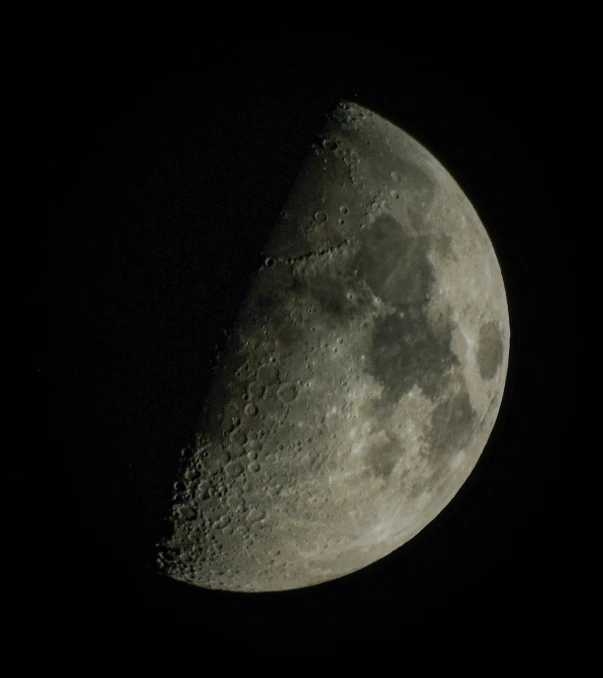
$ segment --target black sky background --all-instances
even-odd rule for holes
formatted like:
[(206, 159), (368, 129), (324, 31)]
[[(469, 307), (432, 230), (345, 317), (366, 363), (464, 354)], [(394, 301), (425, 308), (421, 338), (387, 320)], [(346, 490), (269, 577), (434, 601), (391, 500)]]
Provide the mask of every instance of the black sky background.
[[(151, 32), (129, 26), (109, 33), (74, 19), (54, 19), (23, 30), (13, 41), (7, 62), (12, 178), (8, 189), (19, 206), (15, 226), (33, 274), (33, 294), (27, 294), (24, 341), (38, 415), (16, 482), (18, 488), (36, 467), (42, 500), (25, 518), (15, 542), (14, 621), (24, 662), (36, 656), (51, 671), (93, 676), (116, 663), (142, 671), (184, 665), (208, 671), (216, 656), (233, 663), (305, 655), (377, 655), (400, 666), (431, 672), (450, 667), (479, 672), (545, 670), (580, 665), (592, 644), (594, 527), (578, 534), (574, 514), (579, 489), (564, 481), (573, 415), (566, 402), (574, 381), (575, 353), (560, 350), (574, 330), (558, 321), (560, 309), (573, 308), (575, 294), (567, 236), (561, 240), (559, 131), (570, 115), (590, 106), (592, 83), (580, 79), (590, 68), (590, 50), (577, 33), (563, 48), (555, 39), (532, 52), (493, 49), (460, 57), (377, 41), (329, 48), (324, 36), (234, 39), (216, 51), (157, 27)], [(151, 559), (179, 450), (190, 442), (213, 361), (249, 278), (262, 259), (262, 246), (305, 154), (331, 106), (342, 96), (375, 110), (415, 136), (448, 168), (472, 201), (487, 228), (501, 264), (509, 301), (512, 341), (508, 381), (498, 422), (476, 471), (449, 507), (407, 546), (370, 567), (339, 580), (301, 591), (253, 595), (206, 591), (155, 576)]]

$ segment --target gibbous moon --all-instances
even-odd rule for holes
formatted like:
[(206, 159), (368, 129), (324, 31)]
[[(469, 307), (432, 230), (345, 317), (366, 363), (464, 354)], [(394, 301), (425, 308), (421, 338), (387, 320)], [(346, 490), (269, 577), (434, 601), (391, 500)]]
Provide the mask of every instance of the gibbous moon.
[(274, 591), (305, 587), (337, 578), (371, 564), (403, 545), (434, 519), (453, 498), (473, 470), (493, 428), (501, 402), (508, 365), (510, 327), (503, 279), (492, 244), (474, 208), (450, 174), (421, 144), (385, 119), (356, 104), (343, 102), (335, 109), (300, 173), (263, 254), (264, 263), (254, 276), (204, 409), (195, 449), (188, 451), (181, 481), (175, 485), (171, 536), (159, 547), (159, 569), (169, 577), (202, 587), (247, 592)]

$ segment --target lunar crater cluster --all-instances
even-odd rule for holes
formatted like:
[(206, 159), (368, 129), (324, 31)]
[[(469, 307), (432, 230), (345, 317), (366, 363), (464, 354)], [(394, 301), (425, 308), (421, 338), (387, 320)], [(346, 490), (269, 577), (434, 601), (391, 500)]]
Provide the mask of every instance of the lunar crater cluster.
[(336, 108), (302, 169), (264, 251), (264, 265), (256, 272), (204, 408), (195, 446), (184, 456), (182, 478), (175, 488), (171, 535), (159, 548), (160, 570), (172, 578), (205, 587), (241, 591), (272, 591), (304, 587), (340, 577), (378, 560), (411, 539), (449, 503), (472, 471), (488, 439), (500, 406), (507, 369), (510, 334), (504, 284), (493, 247), (477, 214), (453, 178), (423, 146), (387, 120), (355, 104), (343, 102)]

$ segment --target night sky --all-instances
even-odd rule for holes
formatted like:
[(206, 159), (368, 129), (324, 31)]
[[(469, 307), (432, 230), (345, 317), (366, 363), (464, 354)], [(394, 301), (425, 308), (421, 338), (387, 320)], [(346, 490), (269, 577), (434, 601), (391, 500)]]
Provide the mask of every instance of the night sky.
[[(383, 41), (349, 42), (339, 51), (322, 36), (231, 40), (212, 50), (161, 27), (102, 31), (91, 22), (52, 19), (15, 34), (8, 59), (10, 195), (18, 203), (13, 226), (29, 268), (23, 360), (37, 411), (19, 454), (17, 506), (26, 503), (23, 529), (15, 530), (16, 575), (7, 585), (15, 595), (14, 625), (23, 662), (35, 658), (51, 672), (110, 676), (115, 668), (208, 671), (219, 656), (223, 670), (280, 657), (380, 657), (403, 670), (535, 671), (577, 666), (590, 651), (594, 529), (577, 515), (588, 512), (573, 475), (580, 450), (571, 437), (577, 351), (568, 349), (578, 326), (571, 246), (573, 226), (561, 223), (559, 204), (569, 166), (561, 157), (571, 145), (569, 116), (592, 105), (592, 87), (575, 76), (589, 70), (589, 47), (575, 36), (568, 54), (553, 39), (539, 50), (481, 50), (461, 58)], [(198, 589), (155, 576), (152, 557), (180, 449), (190, 442), (215, 357), (250, 277), (261, 261), (261, 248), (308, 148), (322, 126), (325, 113), (342, 97), (354, 100), (397, 123), (429, 149), (455, 177), (479, 213), (499, 257), (508, 296), (512, 339), (507, 387), (497, 423), (480, 463), (455, 500), (408, 545), (364, 570), (318, 587), (275, 594), (234, 594)], [(26, 487), (40, 502), (21, 497)]]

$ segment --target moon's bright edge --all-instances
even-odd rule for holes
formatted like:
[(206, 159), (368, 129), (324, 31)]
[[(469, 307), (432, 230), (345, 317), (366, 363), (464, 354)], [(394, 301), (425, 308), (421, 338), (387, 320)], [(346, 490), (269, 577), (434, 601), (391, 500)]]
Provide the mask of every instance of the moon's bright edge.
[(190, 450), (181, 481), (175, 486), (171, 537), (159, 546), (160, 571), (175, 579), (203, 587), (240, 591), (272, 591), (304, 587), (337, 578), (371, 564), (403, 545), (433, 520), (455, 496), (475, 466), (489, 438), (501, 404), (508, 363), (510, 328), (503, 278), (491, 241), (474, 208), (450, 174), (421, 144), (387, 120), (356, 104), (343, 101), (335, 110), (302, 169), (265, 250), (266, 264), (257, 272), (204, 409), (195, 450)]

